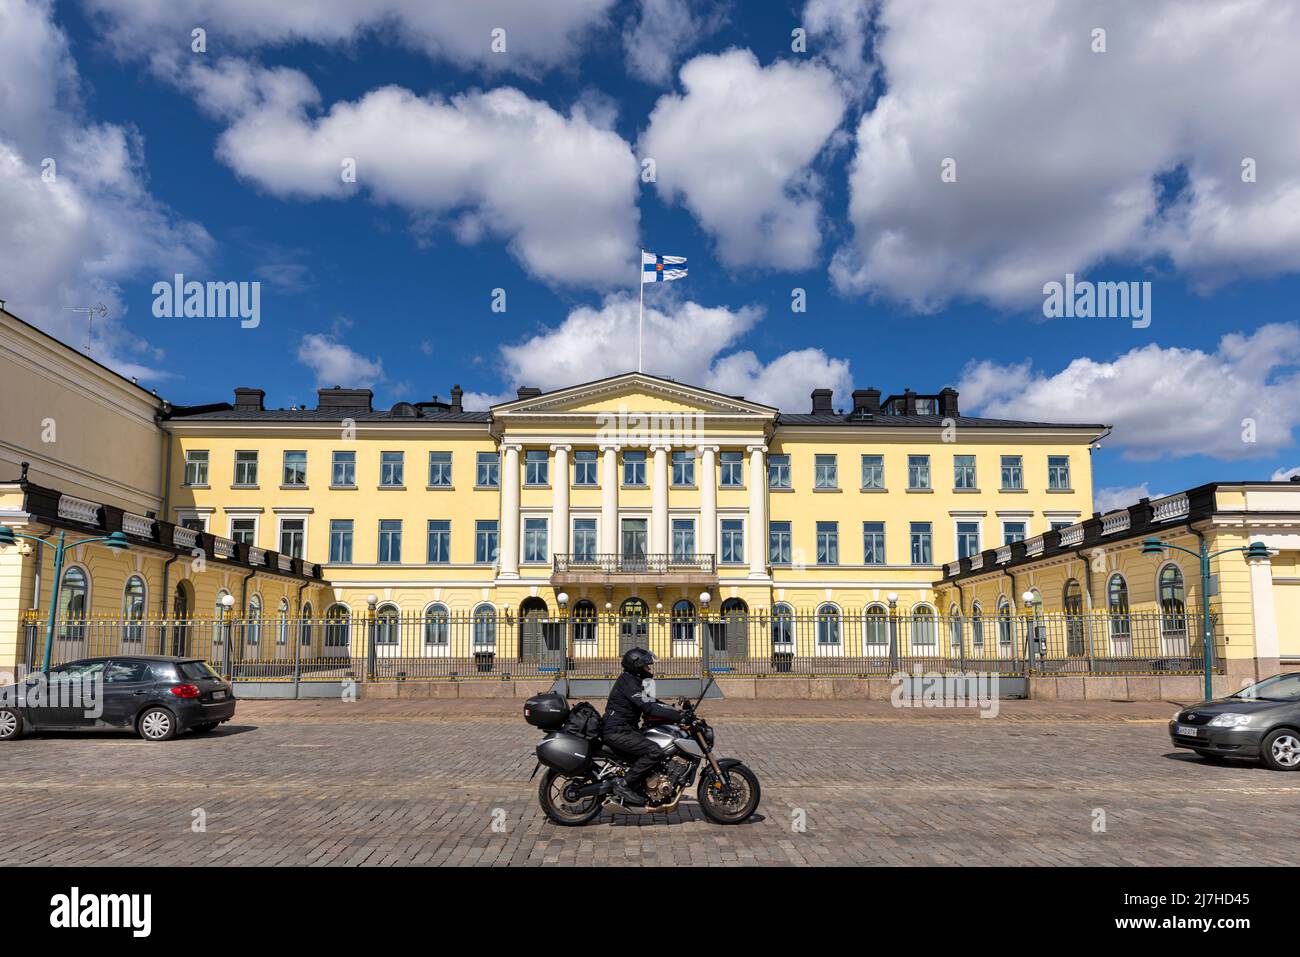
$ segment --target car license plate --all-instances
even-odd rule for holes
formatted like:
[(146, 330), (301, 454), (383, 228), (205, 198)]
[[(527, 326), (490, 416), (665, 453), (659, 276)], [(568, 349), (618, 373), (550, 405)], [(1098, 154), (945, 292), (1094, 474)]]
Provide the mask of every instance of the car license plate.
[(1196, 737), (1200, 736), (1200, 728), (1183, 725), (1179, 725), (1177, 728), (1177, 732), (1179, 735), (1191, 737)]
[(223, 690), (213, 691), (213, 700), (223, 700), (227, 697), (227, 692)]

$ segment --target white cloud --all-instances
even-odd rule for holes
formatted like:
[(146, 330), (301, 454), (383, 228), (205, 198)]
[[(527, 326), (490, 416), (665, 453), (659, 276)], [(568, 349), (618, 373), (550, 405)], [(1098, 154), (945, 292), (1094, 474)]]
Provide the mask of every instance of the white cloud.
[(1096, 511), (1104, 513), (1137, 504), (1140, 499), (1145, 498), (1153, 499), (1162, 497), (1168, 493), (1162, 492), (1152, 493), (1149, 488), (1149, 484), (1144, 482), (1133, 486), (1114, 486), (1097, 489), (1094, 494), (1094, 507)]
[(959, 387), (965, 405), (987, 416), (1061, 422), (1095, 422), (1100, 418), (1115, 426), (1108, 443), (1119, 446), (1127, 459), (1150, 460), (1199, 454), (1230, 460), (1269, 456), (1293, 444), (1293, 431), (1300, 418), (1300, 324), (1264, 325), (1251, 334), (1226, 334), (1212, 354), (1195, 349), (1150, 345), (1132, 350), (1107, 363), (1081, 356), (1053, 375), (1036, 372), (1030, 362), (1005, 365), (984, 361), (965, 368)]
[[(827, 386), (843, 397), (852, 388), (848, 362), (811, 348), (783, 354), (765, 364), (751, 351), (728, 351), (761, 319), (761, 309), (745, 307), (735, 310), (670, 299), (661, 307), (646, 305), (643, 366), (646, 372), (731, 395), (738, 395), (792, 411), (808, 411), (812, 389)], [(637, 300), (621, 294), (607, 297), (599, 308), (581, 307), (572, 310), (563, 322), (514, 345), (503, 346), (500, 351), (501, 372), (511, 387), (526, 385), (551, 390), (636, 369)], [(513, 395), (497, 396), (478, 394), (466, 397), (466, 407), (482, 407)]]
[[(262, 0), (87, 0), (88, 6), (108, 24), (110, 38), (124, 53), (167, 58), (178, 45), (188, 53), (192, 28), (202, 25), (208, 32), (208, 49), (253, 49), (302, 42), (349, 46), (369, 36), (389, 37), (432, 58), (487, 71), (514, 71), (532, 75), (553, 67), (575, 65), (581, 43), (591, 30), (603, 26), (614, 0), (549, 0), (542, 8), (532, 0), (474, 0), (465, 3), (442, 0), (333, 0), (278, 0), (270, 5)], [(499, 53), (492, 50), (493, 29), (505, 29), (506, 50)]]
[(53, 21), (51, 4), (39, 0), (13, 0), (0, 15), (0, 223), (0, 264), (4, 264), (0, 292), (12, 312), (80, 349), (86, 339), (87, 319), (69, 308), (105, 303), (110, 316), (95, 319), (91, 355), (126, 375), (158, 378), (159, 351), (124, 330), (121, 320), (126, 311), (118, 283), (141, 274), (164, 276), (195, 269), (211, 248), (211, 239), (200, 225), (181, 219), (147, 192), (142, 139), (132, 128), (86, 119), (78, 94), (78, 74), (64, 34)]
[(330, 387), (339, 385), (345, 388), (370, 388), (384, 380), (382, 360), (365, 357), (343, 343), (333, 334), (314, 333), (303, 336), (297, 350), (297, 359), (313, 371), (317, 386)]
[(655, 106), (640, 145), (641, 154), (655, 161), (658, 192), (665, 202), (682, 202), (717, 242), (718, 256), (730, 267), (769, 267), (790, 270), (807, 268), (815, 263), (821, 242), (820, 179), (811, 167), (840, 123), (846, 104), (830, 70), (816, 64), (779, 61), (763, 68), (749, 50), (733, 50), (722, 54), (697, 56), (683, 66), (679, 74), (685, 94), (664, 95)]
[[(602, 287), (626, 282), (636, 269), (638, 164), (627, 143), (579, 106), (566, 116), (510, 87), (462, 94), (447, 100), (435, 94), (423, 98), (395, 85), (376, 89), (355, 101), (335, 103), (324, 115), (308, 114), (320, 97), (308, 78), (293, 70), (268, 70), (243, 61), (227, 60), (212, 66), (189, 67), (179, 78), (205, 108), (232, 121), (218, 141), (218, 156), (238, 173), (279, 197), (345, 198), (364, 191), (376, 202), (395, 205), (409, 212), (422, 231), (445, 225), (461, 243), (475, 243), (489, 236), (505, 239), (513, 255), (535, 276), (550, 283)], [(344, 161), (355, 163), (355, 183), (343, 179)]]
[(871, 0), (808, 0), (803, 10), (802, 21), (809, 35), (809, 52), (831, 66), (841, 78), (843, 87), (852, 99), (866, 96), (875, 71), (868, 49), (872, 27), (871, 19), (876, 5)]
[[(999, 0), (881, 0), (875, 50), (888, 88), (857, 131), (857, 151), (850, 177), (853, 242), (837, 253), (831, 275), (841, 290), (878, 294), (930, 310), (954, 298), (974, 298), (1017, 308), (1041, 302), (1043, 283), (1094, 268), (1115, 256), (1174, 266), (1202, 288), (1238, 275), (1266, 275), (1300, 269), (1300, 143), (1292, 93), (1300, 84), (1300, 6), (1257, 0), (1222, 3), (1104, 0), (1086, 4)], [(1162, 202), (1156, 179), (1185, 171), (1187, 186)], [(1240, 167), (1247, 156), (1258, 163), (1258, 182), (1243, 183)], [(956, 160), (957, 182), (940, 182), (940, 163), (947, 157)], [(1092, 53), (1092, 30), (1106, 28), (1107, 52)]]
[(682, 55), (720, 27), (725, 19), (724, 13), (716, 10), (708, 15), (693, 11), (686, 0), (641, 0), (639, 17), (624, 29), (623, 40), (629, 73), (647, 82), (664, 85), (671, 81), (673, 68)]
[(1300, 466), (1291, 468), (1276, 470), (1271, 477), (1271, 481), (1291, 481), (1296, 476), (1300, 475)]

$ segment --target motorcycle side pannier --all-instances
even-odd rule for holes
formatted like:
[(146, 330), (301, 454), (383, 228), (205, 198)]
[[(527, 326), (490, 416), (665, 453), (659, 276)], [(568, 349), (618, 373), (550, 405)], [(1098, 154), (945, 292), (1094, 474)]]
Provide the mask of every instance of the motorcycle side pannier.
[(577, 774), (590, 765), (594, 742), (586, 738), (565, 732), (551, 732), (536, 747), (536, 756), (541, 764), (566, 774)]
[(554, 692), (540, 694), (527, 699), (524, 708), (525, 721), (534, 726), (549, 731), (559, 730), (569, 716), (570, 710), (566, 698), (562, 695)]

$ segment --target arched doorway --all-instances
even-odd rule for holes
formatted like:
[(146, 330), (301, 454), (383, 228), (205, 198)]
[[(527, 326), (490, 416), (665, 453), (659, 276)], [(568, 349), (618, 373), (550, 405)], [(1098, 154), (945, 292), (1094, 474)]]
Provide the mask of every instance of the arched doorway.
[(519, 654), (521, 659), (525, 657), (536, 658), (544, 657), (547, 651), (559, 651), (559, 636), (547, 620), (549, 616), (548, 606), (544, 600), (536, 595), (524, 599), (519, 607), (520, 635)]
[(193, 607), (193, 598), (189, 584), (183, 580), (177, 582), (172, 601), (171, 616), (173, 620), (172, 628), (171, 655), (182, 656), (189, 654), (191, 627), (189, 620)]
[(648, 607), (645, 601), (636, 596), (622, 601), (619, 612), (619, 656), (634, 647), (645, 647), (648, 636)]
[(723, 661), (747, 657), (748, 620), (749, 612), (747, 604), (741, 599), (732, 597), (724, 601), (719, 609), (722, 619), (721, 623), (712, 623), (709, 629), (711, 637), (710, 655)]

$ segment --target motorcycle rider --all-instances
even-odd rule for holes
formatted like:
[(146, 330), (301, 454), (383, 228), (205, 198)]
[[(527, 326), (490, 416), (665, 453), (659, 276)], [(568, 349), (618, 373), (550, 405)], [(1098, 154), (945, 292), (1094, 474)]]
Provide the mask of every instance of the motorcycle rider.
[(636, 646), (626, 652), (622, 659), (623, 672), (615, 682), (609, 695), (603, 721), (603, 739), (614, 750), (634, 760), (624, 777), (615, 779), (613, 794), (621, 803), (643, 806), (647, 801), (640, 791), (640, 786), (661, 758), (661, 749), (639, 731), (641, 717), (681, 721), (686, 717), (681, 711), (658, 702), (646, 688), (645, 682), (653, 677), (654, 655), (649, 651)]

